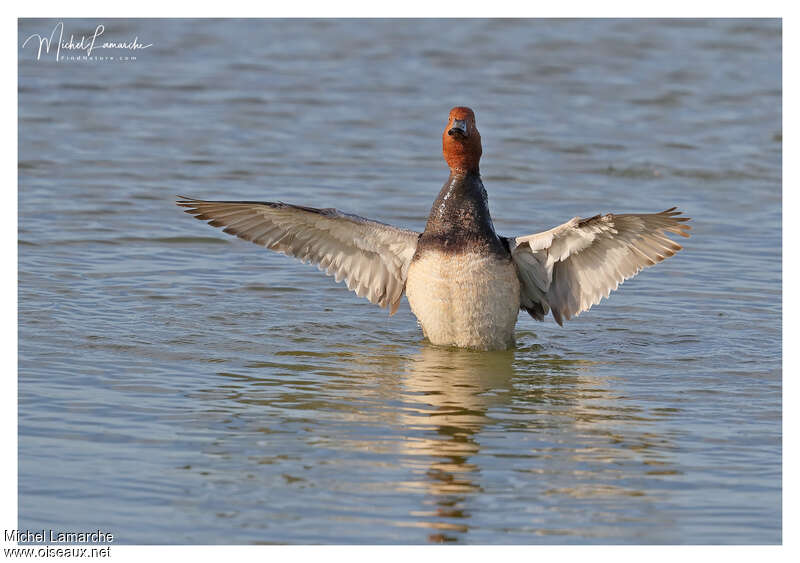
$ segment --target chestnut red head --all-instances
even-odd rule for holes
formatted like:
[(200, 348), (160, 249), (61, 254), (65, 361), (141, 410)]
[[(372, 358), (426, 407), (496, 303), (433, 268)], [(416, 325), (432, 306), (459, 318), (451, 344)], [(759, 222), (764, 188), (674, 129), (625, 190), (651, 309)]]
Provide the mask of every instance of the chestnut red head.
[(450, 112), (447, 125), (443, 134), (443, 155), (452, 172), (478, 172), (480, 158), (482, 153), (481, 138), (476, 126), (474, 112), (469, 107), (455, 107)]

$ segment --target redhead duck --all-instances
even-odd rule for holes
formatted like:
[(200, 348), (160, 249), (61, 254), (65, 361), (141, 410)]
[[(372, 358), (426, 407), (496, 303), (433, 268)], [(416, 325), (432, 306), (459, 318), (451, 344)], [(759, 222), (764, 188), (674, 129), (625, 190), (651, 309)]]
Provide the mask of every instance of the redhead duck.
[(443, 154), (451, 172), (433, 205), (423, 233), (403, 229), (330, 208), (322, 209), (276, 202), (234, 201), (205, 201), (181, 196), (176, 203), (193, 216), (240, 238), (316, 265), (337, 281), (346, 280), (348, 289), (395, 314), (404, 292), (425, 336), (432, 344), (486, 350), (506, 349), (514, 345), (514, 329), (520, 308), (541, 322), (550, 311), (559, 325), (595, 305), (623, 282), (643, 269), (677, 253), (682, 247), (667, 237), (667, 232), (688, 237), (689, 226), (676, 208), (653, 214), (604, 214), (585, 219), (576, 217), (548, 231), (519, 237), (504, 237), (495, 232), (479, 170), (482, 148), (473, 110), (466, 107), (452, 108), (443, 135)]

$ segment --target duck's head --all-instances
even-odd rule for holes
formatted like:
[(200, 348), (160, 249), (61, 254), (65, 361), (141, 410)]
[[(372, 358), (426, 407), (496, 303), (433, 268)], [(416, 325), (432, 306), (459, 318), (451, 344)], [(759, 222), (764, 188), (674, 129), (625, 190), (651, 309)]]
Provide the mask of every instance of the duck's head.
[(478, 172), (480, 158), (482, 153), (481, 138), (476, 126), (474, 112), (469, 107), (455, 107), (450, 112), (447, 125), (443, 134), (443, 155), (452, 172)]

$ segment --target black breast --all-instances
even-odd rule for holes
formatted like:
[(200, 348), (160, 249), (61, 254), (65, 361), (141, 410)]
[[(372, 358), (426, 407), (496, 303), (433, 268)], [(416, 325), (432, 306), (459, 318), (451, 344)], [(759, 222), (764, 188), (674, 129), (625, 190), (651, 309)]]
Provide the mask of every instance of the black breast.
[(424, 231), (419, 240), (416, 255), (418, 256), (428, 250), (437, 250), (455, 253), (468, 252), (490, 253), (505, 257), (510, 257), (508, 247), (495, 232), (489, 212), (486, 192), (479, 175), (471, 172), (463, 174), (451, 174), (433, 205)]

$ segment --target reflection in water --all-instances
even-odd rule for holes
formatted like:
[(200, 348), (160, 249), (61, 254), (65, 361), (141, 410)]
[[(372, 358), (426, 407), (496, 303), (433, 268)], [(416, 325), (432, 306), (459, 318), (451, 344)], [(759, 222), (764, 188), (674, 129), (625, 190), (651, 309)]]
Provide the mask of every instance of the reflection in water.
[(468, 532), (469, 511), (464, 506), (468, 495), (480, 491), (480, 486), (475, 480), (481, 468), (468, 460), (480, 451), (480, 446), (475, 437), (488, 421), (487, 409), (508, 400), (513, 374), (514, 353), (510, 351), (483, 353), (427, 346), (409, 361), (404, 386), (406, 394), (416, 396), (420, 406), (409, 410), (402, 421), (411, 430), (423, 430), (422, 438), (409, 443), (406, 453), (413, 455), (427, 455), (434, 459), (426, 473), (426, 482), (430, 498), (425, 501), (428, 506), (411, 514), (422, 519), (418, 525), (438, 530), (428, 538), (436, 542), (456, 541), (457, 537), (448, 535), (447, 531)]
[[(426, 431), (406, 448), (410, 454), (425, 455), (433, 459), (425, 474), (428, 496), (425, 500), (426, 506), (413, 514), (423, 519), (417, 525), (437, 530), (428, 537), (433, 542), (457, 542), (469, 529), (471, 495), (482, 491), (480, 479), (483, 468), (473, 460), (480, 452), (480, 433), (488, 426), (534, 428), (541, 422), (529, 408), (543, 401), (576, 403), (581, 380), (574, 375), (583, 362), (565, 361), (555, 357), (540, 357), (537, 345), (534, 359), (529, 359), (529, 350), (483, 353), (427, 346), (408, 362), (404, 380), (404, 392), (415, 397), (420, 404), (418, 408), (408, 411), (403, 421), (410, 431)], [(531, 415), (516, 421), (515, 411), (518, 400)]]
[[(209, 403), (189, 414), (195, 425), (223, 430), (205, 452), (213, 469), (186, 468), (205, 480), (215, 475), (244, 471), (245, 480), (260, 479), (265, 485), (246, 497), (255, 517), (302, 518), (314, 503), (313, 513), (324, 519), (335, 543), (364, 525), (386, 524), (398, 530), (425, 529), (427, 542), (488, 542), (486, 521), (493, 521), (510, 538), (552, 537), (566, 542), (571, 537), (611, 537), (621, 524), (647, 526), (659, 520), (658, 531), (647, 531), (654, 543), (660, 538), (659, 529), (673, 534), (674, 522), (662, 521), (652, 513), (660, 492), (657, 481), (675, 473), (672, 437), (658, 431), (657, 418), (675, 413), (644, 413), (619, 392), (614, 378), (596, 376), (593, 362), (565, 359), (536, 344), (505, 352), (474, 352), (423, 345), (412, 356), (389, 345), (310, 353), (297, 348), (275, 352), (268, 361), (249, 362), (236, 372), (218, 372), (215, 384), (191, 393), (191, 398)], [(591, 513), (596, 522), (591, 532), (574, 527), (576, 510)], [(380, 467), (389, 479), (371, 483), (366, 477)], [(321, 499), (314, 496), (320, 486), (338, 493)], [(398, 534), (398, 542), (419, 541), (419, 536)], [(403, 498), (402, 502), (380, 503), (380, 498)], [(303, 461), (299, 451), (315, 452)], [(273, 510), (277, 504), (286, 505), (282, 514)], [(242, 450), (249, 454), (246, 460), (235, 456)], [(260, 490), (262, 501), (251, 495)]]
[[(418, 520), (399, 524), (436, 530), (427, 537), (432, 542), (461, 541), (470, 529), (477, 502), (496, 459), (520, 461), (515, 471), (531, 482), (532, 495), (527, 510), (539, 505), (557, 504), (562, 497), (628, 502), (631, 497), (645, 497), (645, 492), (633, 487), (614, 484), (629, 477), (621, 468), (627, 463), (661, 466), (661, 470), (669, 472), (663, 453), (670, 440), (636, 426), (649, 422), (637, 409), (625, 405), (624, 398), (615, 394), (607, 379), (591, 375), (591, 363), (544, 354), (536, 344), (532, 349), (520, 348), (510, 352), (480, 353), (426, 346), (408, 361), (403, 381), (403, 394), (416, 400), (417, 406), (405, 409), (402, 422), (415, 439), (407, 443), (404, 453), (413, 457), (424, 456), (430, 460), (424, 474), (424, 507), (411, 513)], [(548, 515), (530, 529), (535, 534), (571, 535), (573, 530), (559, 528)], [(583, 443), (565, 449), (562, 436), (585, 435)], [(496, 437), (507, 437), (510, 445), (498, 449)], [(491, 451), (480, 452), (482, 440), (495, 444)], [(571, 475), (566, 467), (585, 466)], [(504, 493), (495, 489), (491, 494)]]

